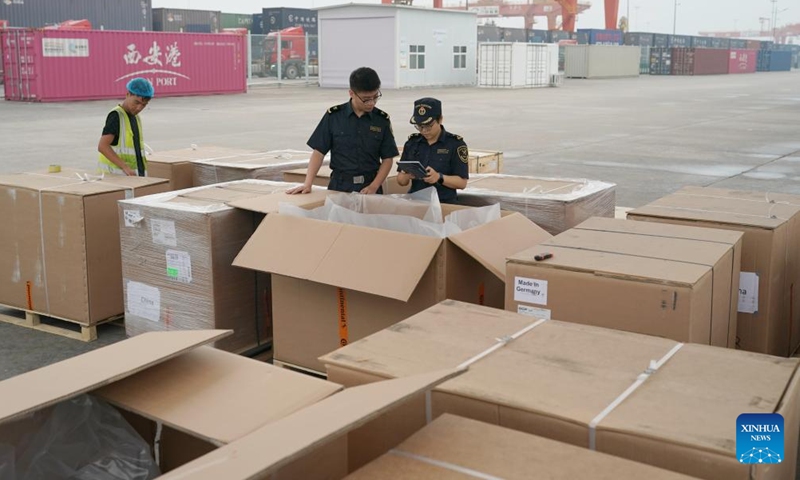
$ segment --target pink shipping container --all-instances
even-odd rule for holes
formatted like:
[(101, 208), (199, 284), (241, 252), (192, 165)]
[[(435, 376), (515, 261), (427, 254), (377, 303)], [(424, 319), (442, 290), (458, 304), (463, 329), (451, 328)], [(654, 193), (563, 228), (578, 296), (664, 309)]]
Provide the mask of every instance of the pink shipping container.
[(241, 35), (114, 31), (75, 31), (12, 29), (0, 32), (2, 44), (6, 100), (29, 101), (65, 101), (119, 98), (125, 95), (125, 84), (132, 78), (139, 76), (147, 78), (154, 84), (156, 97), (234, 93), (246, 93), (247, 37)]
[(731, 49), (729, 52), (729, 66), (728, 73), (732, 74), (743, 73), (755, 73), (757, 66), (758, 50), (742, 49)]

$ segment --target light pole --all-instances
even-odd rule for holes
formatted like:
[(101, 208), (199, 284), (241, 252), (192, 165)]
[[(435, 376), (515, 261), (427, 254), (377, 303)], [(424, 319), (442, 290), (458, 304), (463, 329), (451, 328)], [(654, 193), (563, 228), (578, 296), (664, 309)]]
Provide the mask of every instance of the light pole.
[(674, 0), (674, 8), (673, 27), (673, 35), (677, 34), (676, 33), (677, 17), (677, 13), (678, 1)]

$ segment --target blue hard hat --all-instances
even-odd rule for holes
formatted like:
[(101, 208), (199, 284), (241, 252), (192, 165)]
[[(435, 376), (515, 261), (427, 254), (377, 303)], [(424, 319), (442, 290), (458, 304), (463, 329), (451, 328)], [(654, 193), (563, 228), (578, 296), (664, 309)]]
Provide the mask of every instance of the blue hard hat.
[(133, 95), (148, 99), (154, 97), (154, 88), (151, 82), (144, 78), (138, 77), (131, 80), (127, 83), (127, 91)]

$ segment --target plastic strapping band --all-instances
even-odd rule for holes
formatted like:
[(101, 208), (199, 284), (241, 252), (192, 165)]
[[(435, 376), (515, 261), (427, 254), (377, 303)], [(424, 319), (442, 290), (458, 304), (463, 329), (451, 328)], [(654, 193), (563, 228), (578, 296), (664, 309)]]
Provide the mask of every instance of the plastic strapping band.
[(517, 332), (512, 335), (499, 338), (496, 339), (496, 344), (482, 352), (459, 365), (457, 369), (461, 370), (466, 368), (489, 355), (495, 351), (501, 348), (537, 327), (546, 322), (546, 319), (541, 319), (536, 322), (529, 325), (523, 329)]
[(391, 449), (389, 453), (397, 456), (411, 459), (459, 473), (475, 478), (485, 480), (503, 480), (502, 477), (493, 476), (482, 472), (464, 467), (448, 462), (433, 459), (428, 457), (407, 452), (395, 449)]
[(630, 386), (589, 423), (589, 448), (596, 451), (596, 428), (601, 421), (606, 417), (634, 392), (653, 374), (680, 350), (684, 346), (683, 342), (676, 345), (658, 361), (651, 360), (648, 368), (638, 376), (636, 381)]
[(162, 422), (156, 422), (156, 431), (153, 446), (154, 444), (153, 451), (154, 459), (156, 464), (160, 466), (160, 445), (163, 428)]

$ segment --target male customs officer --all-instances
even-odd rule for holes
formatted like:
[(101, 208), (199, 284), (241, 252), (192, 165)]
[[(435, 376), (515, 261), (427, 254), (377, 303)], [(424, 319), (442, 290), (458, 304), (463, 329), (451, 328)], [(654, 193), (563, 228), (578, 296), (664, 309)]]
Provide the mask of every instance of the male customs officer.
[(366, 194), (383, 193), (382, 186), (391, 170), (393, 158), (399, 154), (392, 130), (389, 115), (375, 107), (376, 103), (381, 97), (379, 76), (372, 68), (362, 67), (352, 72), (350, 76), (350, 101), (331, 107), (323, 117), (307, 143), (313, 150), (304, 184), (288, 191), (289, 194), (310, 193), (314, 179), (322, 164), (325, 154), (331, 152), (330, 165), (332, 172), (328, 189), (345, 192), (358, 192)]
[(413, 114), (410, 121), (419, 132), (410, 135), (404, 146), (401, 161), (419, 161), (429, 174), (423, 178), (417, 178), (412, 174), (398, 170), (397, 183), (404, 187), (411, 181), (410, 193), (432, 186), (436, 188), (441, 203), (456, 203), (458, 189), (466, 188), (469, 176), (468, 157), (468, 148), (462, 137), (446, 131), (442, 123), (443, 119), (441, 102), (434, 98), (423, 98), (415, 101)]

